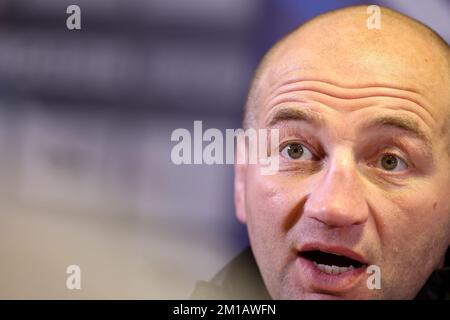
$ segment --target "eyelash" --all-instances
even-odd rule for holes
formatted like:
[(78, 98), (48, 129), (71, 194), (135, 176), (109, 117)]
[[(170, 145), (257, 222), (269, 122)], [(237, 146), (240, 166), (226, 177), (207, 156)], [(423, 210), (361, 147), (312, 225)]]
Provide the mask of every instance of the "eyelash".
[[(380, 148), (381, 152), (379, 151), (376, 152), (375, 160), (368, 162), (374, 164), (369, 166), (382, 170), (383, 172), (395, 175), (403, 174), (406, 171), (412, 166), (409, 161), (404, 158), (407, 158), (403, 156), (394, 151), (389, 150), (385, 148)], [(378, 165), (379, 161), (381, 160), (383, 156), (389, 156), (389, 155), (393, 156), (397, 158), (405, 164), (406, 168), (400, 172), (394, 171), (390, 171), (381, 169)], [(287, 141), (279, 145), (279, 153), (281, 154), (285, 148), (289, 146), (289, 145), (298, 144), (307, 149), (308, 149), (311, 154), (315, 159), (313, 160), (303, 160), (291, 159), (281, 156), (285, 158), (289, 161), (298, 162), (303, 161), (301, 162), (310, 161), (317, 161), (321, 160), (324, 156), (318, 156), (318, 152), (316, 152), (315, 148), (310, 147), (309, 143), (302, 142), (298, 140), (290, 140), (292, 141)]]
[(407, 170), (411, 167), (410, 163), (404, 157), (400, 155), (395, 152), (391, 151), (384, 151), (386, 152), (378, 153), (376, 160), (376, 167), (379, 168), (378, 165), (378, 161), (382, 159), (383, 156), (393, 156), (397, 158), (405, 164), (406, 166), (405, 170), (400, 171), (402, 172), (396, 173), (393, 171), (384, 170), (382, 171), (388, 172), (392, 174), (399, 174), (406, 171)]
[(280, 144), (278, 152), (281, 154), (282, 151), (288, 146), (294, 144), (298, 144), (305, 148), (306, 148), (310, 151), (312, 155), (315, 159), (316, 162), (318, 160), (324, 157), (322, 156), (318, 156), (319, 152), (316, 151), (314, 147), (313, 149), (308, 142), (305, 142), (297, 140), (290, 140), (292, 141), (287, 141)]

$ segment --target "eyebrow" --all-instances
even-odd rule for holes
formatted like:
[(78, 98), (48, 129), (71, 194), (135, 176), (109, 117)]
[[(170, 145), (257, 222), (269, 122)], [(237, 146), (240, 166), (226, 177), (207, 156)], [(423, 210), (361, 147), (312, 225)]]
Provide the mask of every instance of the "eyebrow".
[(369, 121), (365, 126), (368, 129), (376, 127), (390, 127), (402, 130), (408, 133), (414, 137), (421, 140), (425, 143), (430, 146), (431, 144), (431, 138), (422, 130), (417, 122), (409, 117), (403, 116), (381, 116), (376, 118)]
[(321, 126), (324, 122), (322, 116), (316, 112), (312, 111), (308, 109), (301, 109), (286, 107), (278, 109), (268, 120), (267, 123), (267, 127), (272, 127), (280, 122), (289, 121), (304, 121), (310, 123), (315, 126)]
[[(378, 127), (389, 127), (402, 130), (430, 146), (432, 139), (422, 130), (417, 122), (409, 117), (405, 116), (396, 116), (384, 115), (371, 120), (364, 125), (365, 130)], [(280, 122), (289, 121), (304, 121), (310, 123), (315, 126), (318, 127), (324, 124), (324, 120), (319, 113), (306, 109), (301, 109), (289, 107), (282, 107), (275, 112), (267, 121), (267, 126), (272, 127)]]

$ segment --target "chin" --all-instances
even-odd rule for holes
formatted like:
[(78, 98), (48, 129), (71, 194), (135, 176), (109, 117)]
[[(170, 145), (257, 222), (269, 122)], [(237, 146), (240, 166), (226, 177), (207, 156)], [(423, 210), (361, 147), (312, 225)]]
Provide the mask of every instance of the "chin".
[(384, 298), (379, 290), (367, 292), (367, 289), (361, 291), (356, 289), (356, 290), (345, 292), (341, 292), (337, 293), (333, 292), (322, 292), (318, 291), (304, 292), (293, 292), (293, 291), (282, 293), (279, 299), (288, 300), (379, 300)]

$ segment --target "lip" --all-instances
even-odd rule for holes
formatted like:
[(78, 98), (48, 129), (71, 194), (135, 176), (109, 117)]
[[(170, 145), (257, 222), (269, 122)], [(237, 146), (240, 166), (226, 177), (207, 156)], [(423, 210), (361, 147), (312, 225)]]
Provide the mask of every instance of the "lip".
[(298, 250), (299, 253), (306, 251), (319, 250), (323, 252), (345, 256), (358, 261), (366, 266), (369, 262), (360, 254), (348, 248), (341, 246), (332, 246), (321, 243), (308, 243), (299, 247)]
[[(309, 243), (301, 246), (298, 251), (298, 256), (296, 261), (297, 267), (300, 271), (300, 275), (304, 280), (305, 284), (313, 290), (313, 291), (325, 293), (337, 293), (349, 291), (361, 282), (369, 262), (360, 254), (348, 248), (340, 246), (331, 246), (320, 243)], [(357, 261), (361, 262), (364, 266), (338, 274), (329, 274), (322, 271), (311, 261), (301, 256), (301, 252), (309, 251), (312, 250), (319, 250), (324, 252), (346, 256)]]

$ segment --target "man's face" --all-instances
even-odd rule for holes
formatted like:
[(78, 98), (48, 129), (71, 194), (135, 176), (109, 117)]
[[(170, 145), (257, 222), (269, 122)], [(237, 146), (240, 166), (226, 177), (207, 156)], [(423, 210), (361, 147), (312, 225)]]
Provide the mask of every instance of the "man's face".
[[(278, 128), (280, 135), (280, 146), (270, 149), (280, 154), (279, 171), (272, 175), (260, 175), (260, 165), (238, 166), (236, 172), (237, 214), (241, 221), (247, 223), (251, 245), (266, 285), (272, 297), (286, 299), (346, 298), (351, 299), (409, 299), (415, 296), (433, 270), (439, 267), (450, 240), (450, 164), (444, 124), (448, 114), (448, 82), (431, 86), (433, 67), (428, 73), (414, 74), (421, 67), (407, 68), (412, 61), (391, 59), (391, 53), (373, 56), (370, 49), (358, 56), (339, 60), (315, 56), (301, 57), (288, 47), (273, 63), (271, 70), (261, 82), (255, 128)], [(367, 282), (373, 283), (367, 270), (369, 265), (376, 265), (381, 272), (381, 289), (369, 289)], [(284, 61), (281, 67), (275, 61)]]

